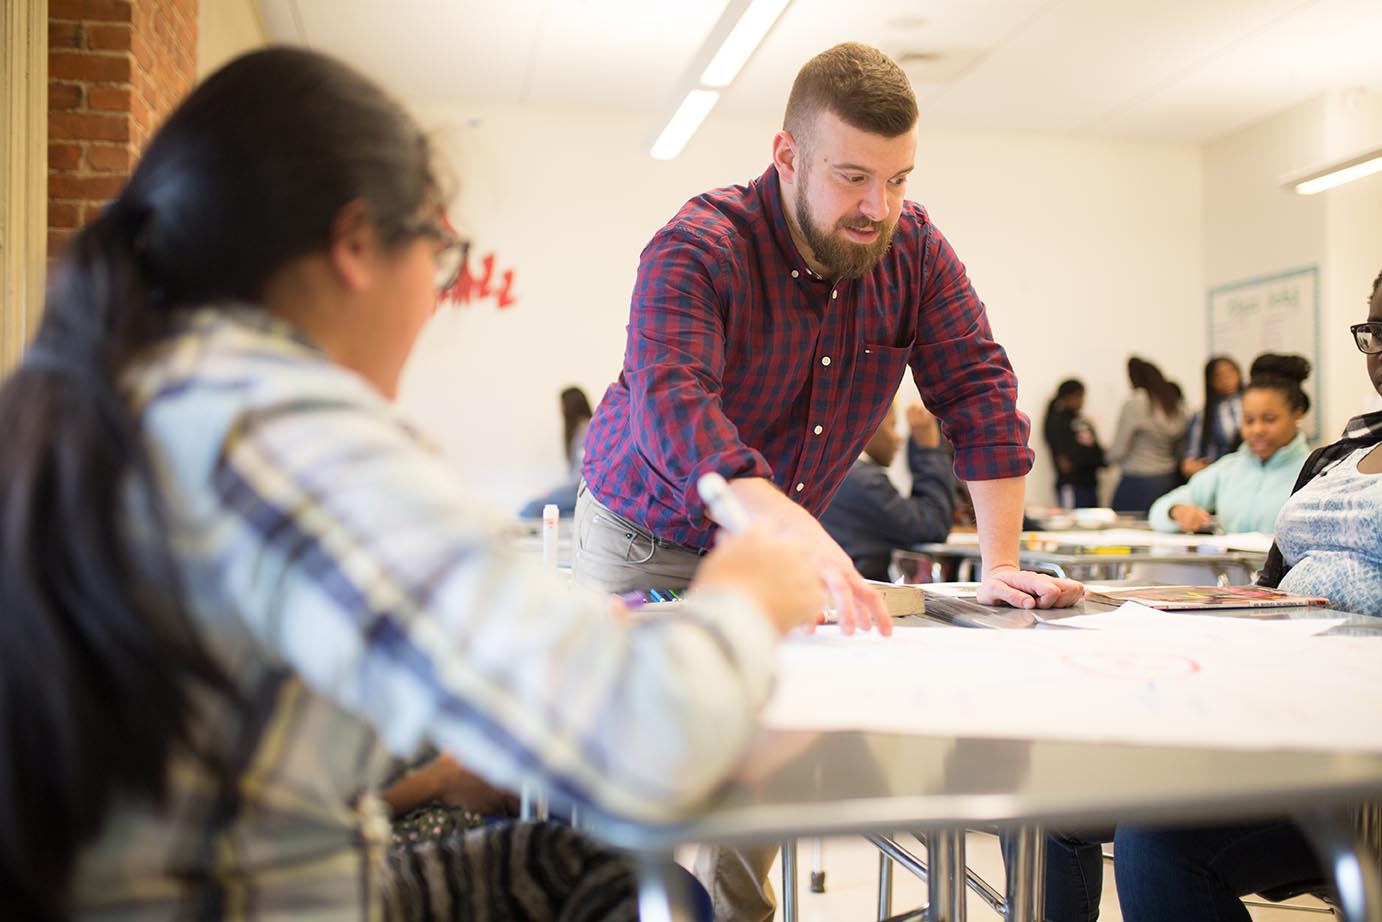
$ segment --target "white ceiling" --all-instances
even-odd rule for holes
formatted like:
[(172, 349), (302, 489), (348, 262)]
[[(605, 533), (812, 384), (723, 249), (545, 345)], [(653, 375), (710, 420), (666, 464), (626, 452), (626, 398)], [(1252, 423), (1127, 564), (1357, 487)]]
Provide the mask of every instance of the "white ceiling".
[[(804, 60), (838, 41), (855, 40), (871, 43), (905, 61), (908, 54), (940, 56), (909, 66), (927, 128), (1019, 131), (1190, 143), (1204, 142), (1330, 90), (1382, 90), (1382, 0), (794, 0), (711, 116), (779, 119), (791, 79)], [(308, 44), (355, 62), (410, 99), (470, 103), (614, 109), (646, 114), (650, 125), (675, 100), (689, 66), (725, 6), (725, 0), (257, 0), (273, 40)]]

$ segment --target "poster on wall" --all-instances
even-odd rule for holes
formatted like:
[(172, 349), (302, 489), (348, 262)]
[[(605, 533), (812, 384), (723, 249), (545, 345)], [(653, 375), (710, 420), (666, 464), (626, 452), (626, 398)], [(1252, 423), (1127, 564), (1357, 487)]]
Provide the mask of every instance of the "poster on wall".
[(1211, 355), (1228, 355), (1238, 362), (1246, 377), (1253, 358), (1264, 352), (1298, 354), (1307, 358), (1312, 366), (1312, 374), (1302, 387), (1311, 399), (1311, 411), (1302, 422), (1302, 429), (1313, 443), (1319, 440), (1322, 413), (1316, 383), (1320, 370), (1318, 336), (1319, 314), (1319, 280), (1317, 267), (1309, 266), (1283, 273), (1230, 283), (1210, 289), (1208, 300), (1209, 350)]

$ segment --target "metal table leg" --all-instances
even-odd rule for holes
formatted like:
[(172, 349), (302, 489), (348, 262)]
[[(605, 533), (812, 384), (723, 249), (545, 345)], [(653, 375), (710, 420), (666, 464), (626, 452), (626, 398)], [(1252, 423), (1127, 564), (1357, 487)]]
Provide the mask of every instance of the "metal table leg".
[(1009, 834), (1011, 850), (1007, 864), (1007, 901), (1005, 917), (1008, 922), (1040, 922), (1044, 914), (1044, 880), (1045, 846), (1043, 829), (1035, 826), (1020, 826)]
[[(889, 836), (877, 834), (866, 834), (865, 838), (877, 847), (882, 854), (923, 882), (929, 881), (930, 874), (927, 862), (902, 846)], [(1005, 900), (1003, 895), (996, 890), (974, 871), (965, 867), (965, 884), (996, 913), (1002, 916), (1005, 912)], [(924, 835), (915, 833), (913, 835), (923, 847), (929, 847)]]
[(697, 922), (684, 889), (684, 878), (677, 870), (671, 853), (639, 854), (635, 860), (638, 880), (638, 902), (640, 922)]
[(820, 836), (812, 839), (812, 867), (809, 882), (809, 888), (812, 893), (824, 893), (826, 889), (825, 884), (826, 874), (823, 864), (823, 844)]
[(929, 922), (965, 922), (966, 916), (965, 887), (965, 833), (963, 829), (948, 829), (929, 832), (927, 838), (930, 863), (930, 874), (927, 882), (930, 909)]
[(1312, 814), (1297, 818), (1326, 870), (1332, 878), (1339, 897), (1339, 905), (1346, 922), (1365, 922), (1382, 918), (1382, 870), (1379, 866), (1379, 857), (1370, 854), (1354, 831), (1345, 812)]
[(893, 883), (892, 879), (893, 863), (886, 853), (880, 851), (879, 856), (878, 889), (877, 917), (880, 922), (887, 919), (892, 913), (892, 895)]
[(782, 870), (782, 922), (797, 922), (797, 843), (794, 838), (781, 842)]

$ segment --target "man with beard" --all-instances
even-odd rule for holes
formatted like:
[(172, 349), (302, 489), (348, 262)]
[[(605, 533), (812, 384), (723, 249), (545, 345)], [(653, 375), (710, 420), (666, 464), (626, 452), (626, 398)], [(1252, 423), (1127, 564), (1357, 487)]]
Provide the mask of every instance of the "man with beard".
[[(1025, 476), (1032, 464), (1028, 420), (1016, 410), (1016, 377), (957, 256), (920, 204), (905, 200), (906, 182), (915, 162), (918, 113), (914, 94), (902, 69), (876, 49), (848, 42), (817, 55), (796, 76), (768, 171), (747, 185), (714, 190), (689, 201), (644, 249), (633, 294), (624, 365), (591, 420), (576, 511), (573, 572), (577, 581), (615, 592), (684, 586), (713, 539), (714, 526), (696, 489), (701, 474), (719, 472), (751, 515), (802, 537), (811, 547), (844, 631), (892, 628), (880, 599), (817, 520), (887, 411), (906, 367), (955, 448), (955, 468), (973, 495), (984, 565), (980, 601), (1026, 608), (1070, 605), (1083, 594), (1080, 584), (1019, 570), (1018, 554)], [(773, 853), (702, 849), (697, 871), (710, 885), (718, 919), (770, 919), (773, 903), (765, 878)]]

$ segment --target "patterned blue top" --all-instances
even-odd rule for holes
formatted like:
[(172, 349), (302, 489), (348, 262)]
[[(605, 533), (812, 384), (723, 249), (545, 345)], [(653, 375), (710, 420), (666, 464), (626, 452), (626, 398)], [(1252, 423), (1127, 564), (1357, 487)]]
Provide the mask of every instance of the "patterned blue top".
[(1203, 408), (1193, 415), (1186, 431), (1187, 436), (1184, 459), (1204, 458), (1211, 462), (1229, 454), (1241, 428), (1242, 400), (1241, 395), (1234, 395), (1219, 402), (1214, 421), (1208, 439), (1202, 442), (1202, 431)]
[(1291, 569), (1281, 581), (1280, 589), (1302, 595), (1316, 595), (1328, 598), (1332, 608), (1371, 615), (1382, 615), (1382, 474), (1361, 474), (1357, 463), (1375, 447), (1370, 445), (1355, 450), (1333, 467), (1319, 474), (1288, 500), (1277, 521), (1276, 542)]

